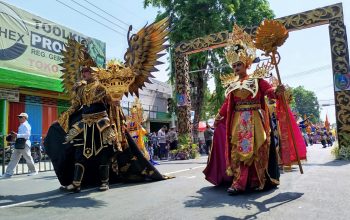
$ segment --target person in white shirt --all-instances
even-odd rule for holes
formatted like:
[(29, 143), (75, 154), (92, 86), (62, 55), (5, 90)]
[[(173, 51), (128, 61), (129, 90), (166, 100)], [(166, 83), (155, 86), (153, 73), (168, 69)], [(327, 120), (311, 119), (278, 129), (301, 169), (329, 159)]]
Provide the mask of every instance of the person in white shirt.
[(12, 139), (21, 138), (27, 139), (26, 140), (24, 149), (14, 149), (9, 163), (5, 173), (4, 178), (8, 178), (12, 176), (14, 172), (14, 170), (18, 163), (22, 155), (26, 161), (28, 167), (29, 173), (28, 175), (32, 176), (37, 174), (37, 171), (34, 165), (34, 162), (30, 152), (31, 143), (29, 139), (31, 134), (31, 127), (27, 120), (28, 120), (28, 114), (26, 113), (21, 113), (18, 117), (20, 124), (19, 128), (18, 129), (18, 133), (12, 131), (11, 133)]
[(160, 147), (159, 152), (159, 159), (167, 159), (168, 155), (168, 153), (166, 147), (167, 144), (166, 139), (166, 134), (167, 126), (164, 125), (158, 132), (158, 142)]

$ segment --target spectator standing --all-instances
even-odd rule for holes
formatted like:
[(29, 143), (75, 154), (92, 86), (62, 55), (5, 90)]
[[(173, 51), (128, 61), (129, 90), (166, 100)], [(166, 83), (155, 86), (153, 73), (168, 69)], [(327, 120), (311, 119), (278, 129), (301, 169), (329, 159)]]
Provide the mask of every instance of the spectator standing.
[(174, 126), (172, 127), (171, 127), (169, 132), (168, 135), (169, 142), (170, 148), (170, 150), (174, 150), (177, 149), (178, 141), (178, 137), (177, 133), (175, 129), (176, 127)]
[(16, 144), (12, 155), (4, 176), (3, 177), (5, 178), (9, 178), (13, 176), (14, 170), (18, 163), (22, 155), (26, 161), (28, 168), (29, 172), (29, 176), (35, 175), (38, 173), (34, 165), (34, 162), (30, 152), (31, 143), (29, 139), (31, 134), (31, 127), (27, 120), (28, 120), (28, 114), (26, 113), (21, 113), (18, 117), (20, 124), (19, 128), (18, 129), (18, 133), (17, 133), (13, 131), (11, 133), (12, 140), (18, 139), (17, 142), (21, 139), (26, 142), (22, 145), (24, 147), (23, 148), (20, 146)]
[(159, 157), (161, 160), (165, 158), (167, 158), (167, 151), (166, 144), (167, 146), (166, 134), (167, 126), (164, 125), (158, 132), (157, 137), (158, 135), (159, 151)]
[(212, 141), (214, 133), (213, 129), (211, 128), (209, 124), (206, 124), (206, 130), (204, 131), (205, 145), (205, 150), (206, 154), (210, 154), (209, 153), (211, 149)]
[(156, 132), (152, 132), (152, 134), (150, 136), (150, 151), (152, 151), (152, 155), (151, 156), (152, 159), (157, 159), (155, 158), (154, 157), (154, 156), (159, 157), (159, 153), (158, 140), (157, 134)]
[(313, 134), (311, 133), (309, 134), (308, 135), (308, 139), (311, 146), (313, 145)]

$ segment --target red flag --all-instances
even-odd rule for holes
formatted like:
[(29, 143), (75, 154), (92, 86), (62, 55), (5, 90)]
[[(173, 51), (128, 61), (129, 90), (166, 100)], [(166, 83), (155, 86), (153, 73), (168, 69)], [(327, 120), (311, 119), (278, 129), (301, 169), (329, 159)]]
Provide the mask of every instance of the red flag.
[(326, 114), (325, 124), (324, 125), (328, 132), (330, 129), (330, 124), (328, 120), (328, 115)]

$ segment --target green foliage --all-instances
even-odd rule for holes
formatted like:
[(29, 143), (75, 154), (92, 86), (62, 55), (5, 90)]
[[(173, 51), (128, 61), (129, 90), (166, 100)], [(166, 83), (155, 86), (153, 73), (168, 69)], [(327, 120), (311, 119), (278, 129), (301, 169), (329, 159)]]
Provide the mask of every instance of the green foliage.
[(178, 144), (181, 145), (186, 145), (191, 144), (191, 139), (190, 135), (186, 134), (182, 135), (179, 135), (178, 138)]
[(350, 160), (350, 135), (346, 136), (342, 136), (343, 140), (344, 138), (345, 145), (341, 145), (340, 148), (338, 142), (335, 142), (332, 149), (331, 153), (335, 156), (336, 159), (345, 160)]
[(320, 107), (316, 96), (314, 92), (307, 90), (302, 86), (299, 86), (293, 89), (293, 97), (295, 104), (292, 108), (293, 110), (298, 112), (300, 116), (309, 115), (313, 114), (313, 116), (310, 120), (314, 123), (318, 122), (320, 119)]
[(209, 90), (208, 88), (207, 88), (204, 94), (203, 109), (200, 119), (202, 121), (206, 121), (214, 116), (215, 116), (215, 114), (213, 110), (213, 106), (211, 102), (213, 101), (212, 99), (212, 95)]
[(178, 148), (169, 152), (173, 155), (174, 155), (175, 159), (193, 159), (198, 157), (199, 155), (199, 149), (197, 144), (192, 143), (190, 135), (186, 134), (187, 135), (180, 135), (178, 141)]
[[(180, 42), (189, 40), (226, 30), (232, 31), (233, 23), (236, 22), (240, 25), (247, 26), (258, 25), (264, 18), (273, 18), (274, 14), (270, 8), (267, 0), (175, 0), (144, 0), (144, 7), (152, 6), (161, 8), (163, 11), (159, 12), (156, 21), (167, 16), (170, 17), (171, 27), (171, 31), (169, 40), (171, 45), (175, 45)], [(225, 73), (232, 70), (222, 69), (217, 69), (211, 73), (205, 73), (202, 71), (190, 73), (190, 79), (197, 88), (197, 95), (192, 97), (193, 105), (195, 112), (195, 121), (201, 118), (205, 118), (202, 110), (205, 102), (210, 108), (209, 115), (215, 115), (222, 104), (224, 100), (224, 90), (221, 85), (220, 74)], [(209, 52), (203, 52), (194, 54), (189, 57), (190, 71), (206, 69), (209, 59)], [(211, 61), (215, 67), (227, 65), (222, 48), (213, 50), (211, 57)], [(206, 91), (209, 74), (213, 75), (215, 79), (216, 91), (212, 98), (208, 102)], [(174, 85), (175, 73), (174, 64), (170, 68), (169, 81)]]

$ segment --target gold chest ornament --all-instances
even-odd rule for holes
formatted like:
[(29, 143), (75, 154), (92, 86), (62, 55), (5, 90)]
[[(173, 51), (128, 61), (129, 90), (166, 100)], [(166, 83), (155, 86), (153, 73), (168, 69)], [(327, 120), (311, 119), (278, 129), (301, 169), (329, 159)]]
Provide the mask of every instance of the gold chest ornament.
[(243, 82), (239, 81), (240, 80), (230, 83), (229, 85), (225, 92), (225, 97), (227, 97), (231, 92), (239, 89), (240, 90), (244, 89), (248, 91), (252, 94), (253, 98), (255, 97), (258, 91), (258, 79), (254, 78), (250, 78), (248, 79), (241, 81)]

